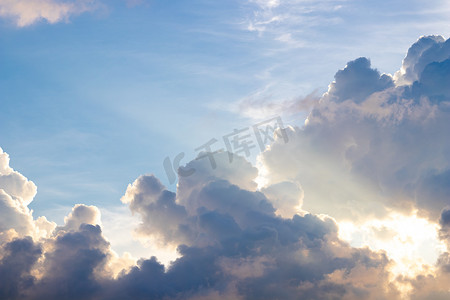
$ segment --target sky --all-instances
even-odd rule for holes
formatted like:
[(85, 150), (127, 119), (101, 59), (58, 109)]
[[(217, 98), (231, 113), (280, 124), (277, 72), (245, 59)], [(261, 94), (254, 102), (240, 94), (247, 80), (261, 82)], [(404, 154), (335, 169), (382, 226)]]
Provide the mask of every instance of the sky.
[(450, 91), (450, 6), (446, 1), (268, 0), (212, 1), (86, 0), (0, 0), (0, 280), (0, 299), (273, 299), (448, 299), (450, 227), (450, 144), (448, 139)]

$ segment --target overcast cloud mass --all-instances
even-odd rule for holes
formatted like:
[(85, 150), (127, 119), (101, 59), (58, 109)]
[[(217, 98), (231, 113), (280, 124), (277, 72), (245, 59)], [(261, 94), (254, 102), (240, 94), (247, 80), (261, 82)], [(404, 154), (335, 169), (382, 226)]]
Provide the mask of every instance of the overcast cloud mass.
[[(8, 154), (0, 150), (0, 299), (387, 299), (449, 299), (450, 261), (450, 142), (448, 135), (450, 124), (450, 41), (438, 36), (421, 37), (408, 51), (400, 70), (393, 75), (382, 74), (364, 57), (357, 58), (338, 71), (328, 90), (313, 107), (303, 127), (286, 127), (290, 142), (286, 143), (279, 137), (259, 156), (258, 168), (237, 155), (231, 164), (227, 153), (215, 153), (217, 168), (212, 169), (207, 158), (197, 158), (184, 167), (197, 170), (192, 176), (180, 176), (176, 192), (170, 191), (153, 175), (142, 175), (127, 187), (121, 200), (140, 222), (134, 233), (137, 239), (149, 240), (161, 247), (176, 247), (179, 257), (166, 266), (155, 257), (134, 258), (126, 255), (118, 256), (111, 247), (108, 237), (102, 233), (101, 208), (79, 204), (74, 207), (61, 226), (33, 214), (28, 206), (37, 193), (36, 185), (10, 166)], [(406, 273), (394, 271), (399, 263), (391, 250), (357, 245), (363, 237), (345, 237), (345, 223), (365, 231), (370, 245), (401, 238), (401, 227), (367, 225), (378, 220), (387, 220), (393, 216), (413, 217), (431, 228), (436, 238), (424, 246), (405, 240), (401, 244), (405, 252), (412, 251), (406, 259), (415, 260)], [(52, 17), (41, 15), (52, 23), (76, 8), (58, 9)], [(2, 13), (14, 15), (14, 5), (4, 0)], [(38, 16), (21, 16), (16, 21), (22, 27)], [(418, 260), (427, 253), (435, 259), (430, 262)], [(41, 5), (52, 5), (50, 1), (41, 1)], [(258, 187), (257, 180), (265, 183)]]

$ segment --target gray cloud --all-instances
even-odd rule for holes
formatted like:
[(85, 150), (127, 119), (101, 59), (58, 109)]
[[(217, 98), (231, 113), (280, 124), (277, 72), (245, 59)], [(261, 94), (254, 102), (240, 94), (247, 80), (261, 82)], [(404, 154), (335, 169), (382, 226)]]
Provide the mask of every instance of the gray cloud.
[(386, 74), (381, 75), (377, 70), (370, 67), (370, 61), (366, 58), (362, 57), (348, 63), (344, 69), (337, 72), (335, 76), (335, 81), (331, 84), (327, 95), (333, 99), (333, 100), (341, 102), (350, 99), (357, 103), (364, 101), (368, 96), (376, 92), (381, 91), (394, 86), (392, 78)]
[[(291, 218), (281, 218), (275, 214), (275, 209), (263, 193), (244, 189), (225, 180), (215, 177), (215, 169), (197, 168), (202, 162), (195, 160), (187, 165), (196, 169), (197, 182), (189, 177), (181, 177), (176, 194), (167, 191), (157, 179), (150, 175), (138, 178), (127, 190), (125, 202), (130, 203), (130, 208), (143, 216), (141, 226), (147, 226), (149, 234), (159, 233), (169, 240), (173, 237), (189, 242), (178, 247), (181, 257), (172, 263), (167, 270), (155, 258), (140, 261), (138, 266), (116, 280), (107, 299), (145, 299), (149, 296), (156, 299), (219, 299), (228, 297), (232, 299), (286, 299), (302, 297), (306, 299), (325, 299), (334, 298), (357, 299), (362, 296), (372, 299), (397, 295), (397, 291), (389, 285), (387, 268), (389, 261), (385, 255), (365, 249), (354, 249), (338, 239), (336, 223), (332, 219), (308, 214), (303, 216), (295, 215)], [(368, 283), (376, 279), (379, 285), (375, 288), (360, 282), (359, 272), (366, 274)], [(228, 166), (229, 162), (218, 157), (217, 169)], [(155, 216), (159, 209), (161, 217)], [(173, 214), (175, 210), (183, 213)], [(342, 274), (347, 274), (343, 280)]]
[(42, 251), (39, 245), (35, 245), (30, 237), (22, 239), (17, 239), (7, 244), (3, 245), (3, 251), (6, 252), (0, 262), (0, 299), (21, 299), (25, 298), (25, 292), (32, 286), (36, 279), (30, 274), (31, 269), (42, 253)]
[(82, 224), (78, 231), (59, 234), (52, 243), (53, 249), (45, 253), (43, 265), (44, 274), (29, 291), (29, 299), (95, 299), (96, 295), (102, 293), (101, 279), (101, 273), (109, 253), (109, 245), (102, 236), (100, 227), (87, 224)]
[(142, 222), (137, 230), (139, 234), (144, 235), (153, 236), (160, 239), (163, 243), (184, 241), (184, 235), (179, 231), (183, 231), (182, 225), (187, 217), (186, 209), (175, 202), (175, 193), (166, 190), (159, 180), (153, 176), (148, 175), (146, 176), (141, 176), (131, 185), (129, 185), (125, 194), (122, 198), (122, 202), (129, 204), (130, 210), (134, 213), (138, 214), (141, 218)]
[[(362, 296), (372, 299), (379, 297), (386, 298), (397, 294), (395, 288), (388, 285), (388, 268), (390, 262), (384, 253), (376, 253), (366, 249), (355, 249), (337, 238), (337, 224), (329, 217), (307, 214), (303, 216), (295, 215), (291, 218), (283, 218), (276, 215), (276, 210), (263, 193), (245, 189), (214, 176), (215, 170), (200, 167), (200, 159), (189, 163), (197, 168), (198, 183), (189, 179), (180, 184), (176, 194), (168, 191), (153, 175), (141, 176), (128, 188), (123, 200), (130, 205), (130, 209), (141, 215), (143, 234), (158, 234), (170, 242), (177, 243), (180, 257), (167, 268), (154, 258), (140, 260), (137, 266), (128, 271), (124, 270), (116, 279), (109, 274), (106, 266), (113, 258), (109, 244), (102, 234), (100, 226), (83, 223), (97, 221), (97, 210), (92, 207), (77, 205), (65, 220), (65, 225), (57, 228), (50, 237), (33, 242), (31, 238), (17, 239), (1, 247), (0, 274), (15, 274), (0, 291), (11, 299), (149, 299), (222, 299), (265, 299), (302, 297), (308, 299), (324, 299), (335, 298), (358, 299)], [(225, 162), (228, 166), (228, 174), (236, 174), (227, 160), (218, 159), (218, 169)], [(366, 277), (361, 281), (361, 272)], [(250, 176), (243, 176), (251, 182)]]

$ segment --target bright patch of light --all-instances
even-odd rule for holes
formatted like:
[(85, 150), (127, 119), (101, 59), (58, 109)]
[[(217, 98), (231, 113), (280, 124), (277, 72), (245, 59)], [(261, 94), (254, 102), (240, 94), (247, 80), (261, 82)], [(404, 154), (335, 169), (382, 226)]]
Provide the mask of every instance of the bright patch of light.
[(362, 247), (366, 246), (375, 251), (384, 250), (390, 259), (395, 262), (391, 270), (394, 275), (400, 275), (413, 276), (423, 271), (430, 272), (437, 259), (445, 250), (445, 244), (440, 241), (438, 237), (438, 224), (430, 223), (427, 219), (420, 218), (415, 215), (406, 216), (401, 214), (391, 213), (387, 218), (370, 220), (362, 224), (356, 224), (349, 222), (339, 222), (339, 235), (341, 239), (349, 242), (352, 247)]
[(265, 166), (264, 162), (262, 161), (262, 157), (263, 156), (259, 155), (256, 157), (256, 161), (255, 165), (258, 170), (258, 175), (254, 180), (257, 185), (257, 189), (259, 190), (262, 188), (267, 186), (269, 182), (268, 175), (269, 175), (269, 171)]

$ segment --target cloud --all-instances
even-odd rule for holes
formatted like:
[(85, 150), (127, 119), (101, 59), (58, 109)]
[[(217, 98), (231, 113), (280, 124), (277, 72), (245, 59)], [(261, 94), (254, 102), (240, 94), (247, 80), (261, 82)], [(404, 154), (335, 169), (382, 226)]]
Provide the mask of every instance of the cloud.
[(303, 191), (300, 186), (294, 183), (287, 181), (271, 185), (261, 190), (264, 194), (270, 201), (276, 210), (277, 214), (285, 218), (290, 218), (294, 215), (302, 212), (301, 209), (302, 204), (304, 195)]
[[(258, 174), (243, 158), (237, 157), (230, 164), (228, 153), (219, 153), (217, 157), (217, 168), (212, 170), (200, 157), (187, 165), (196, 169), (195, 177), (181, 177), (176, 193), (170, 192), (152, 175), (141, 176), (128, 188), (122, 200), (141, 217), (140, 234), (158, 234), (168, 242), (177, 243), (180, 257), (166, 267), (154, 257), (140, 260), (137, 265), (129, 269), (120, 264), (98, 225), (99, 212), (94, 206), (76, 205), (65, 219), (65, 224), (55, 229), (47, 238), (18, 237), (0, 247), (0, 276), (14, 274), (0, 285), (0, 293), (9, 299), (122, 299), (185, 299), (264, 299), (300, 297), (319, 299), (332, 298), (357, 299), (361, 296), (387, 298), (398, 293), (394, 287), (389, 285), (389, 260), (384, 253), (378, 253), (365, 249), (355, 249), (338, 239), (338, 226), (330, 217), (307, 214), (284, 218), (277, 216), (271, 202), (263, 193), (242, 187), (254, 187), (254, 178)], [(282, 197), (283, 184), (268, 189), (267, 193), (274, 197)], [(124, 267), (123, 271), (114, 274), (110, 269), (113, 264)], [(299, 195), (299, 188), (290, 184), (285, 184), (293, 193)], [(234, 179), (240, 186), (220, 177)]]
[(61, 233), (56, 237), (52, 243), (52, 250), (45, 253), (42, 265), (43, 275), (34, 285), (29, 292), (29, 298), (34, 299), (58, 299), (62, 298), (71, 299), (92, 299), (96, 293), (101, 291), (99, 279), (109, 254), (109, 243), (102, 237), (100, 227), (87, 224), (82, 224), (79, 229), (75, 231)]
[(19, 237), (31, 236), (35, 238), (47, 237), (57, 225), (48, 221), (45, 217), (41, 217), (35, 220), (32, 215), (32, 211), (27, 207), (32, 201), (37, 191), (35, 184), (13, 169), (9, 165), (9, 156), (0, 147), (0, 242), (6, 242), (10, 241), (14, 238)]
[(22, 204), (27, 205), (30, 203), (36, 194), (37, 188), (33, 182), (29, 181), (22, 175), (16, 171), (13, 170), (9, 165), (10, 160), (9, 155), (0, 148), (0, 189), (2, 189), (8, 194), (20, 201)]
[[(442, 249), (433, 229), (439, 221), (442, 227), (439, 237), (448, 247), (447, 210), (450, 197), (449, 182), (450, 166), (448, 156), (450, 145), (447, 138), (450, 118), (449, 113), (450, 93), (448, 89), (450, 70), (448, 61), (450, 56), (449, 42), (440, 37), (433, 36), (420, 38), (409, 50), (401, 71), (392, 78), (372, 69), (368, 59), (361, 58), (348, 63), (346, 67), (336, 73), (335, 80), (312, 110), (303, 127), (288, 128), (289, 143), (276, 142), (260, 156), (265, 172), (265, 181), (268, 186), (285, 182), (291, 182), (300, 186), (304, 192), (302, 209), (318, 214), (324, 213), (337, 219), (338, 223), (346, 221), (363, 231), (368, 221), (389, 226), (389, 219), (404, 219), (403, 226), (426, 224), (422, 228), (429, 227), (429, 232), (419, 230), (423, 239), (422, 244), (417, 244), (419, 233), (413, 234), (415, 241), (402, 241), (400, 231), (404, 231), (400, 225), (383, 228), (391, 237), (383, 247), (392, 258), (419, 262), (422, 254), (432, 258), (441, 255), (436, 265), (419, 263), (417, 269), (410, 263), (409, 276), (398, 280), (395, 284), (411, 289), (411, 299), (444, 299), (449, 296), (444, 283), (448, 278), (448, 250)], [(385, 238), (372, 228), (361, 235), (355, 235), (353, 244), (363, 244), (364, 239), (372, 236), (373, 240), (367, 242), (374, 249), (373, 245), (383, 245)], [(396, 249), (391, 249), (395, 243), (410, 243), (408, 250), (396, 258)]]
[(34, 183), (9, 166), (9, 156), (0, 149), (0, 282), (0, 299), (53, 299), (57, 298), (78, 299), (84, 295), (89, 298), (100, 283), (96, 282), (95, 278), (112, 278), (135, 262), (130, 256), (119, 257), (111, 250), (109, 244), (102, 234), (100, 227), (100, 213), (97, 207), (77, 204), (65, 219), (65, 224), (58, 227), (44, 217), (34, 218), (32, 212), (28, 207), (36, 193), (36, 187)]
[[(328, 214), (339, 219), (353, 219), (366, 218), (369, 214), (378, 217), (383, 216), (390, 208), (407, 213), (417, 207), (419, 214), (428, 216), (435, 223), (443, 207), (447, 205), (450, 194), (449, 187), (450, 162), (448, 158), (450, 144), (445, 138), (450, 119), (448, 113), (450, 95), (447, 84), (450, 73), (446, 57), (450, 56), (450, 49), (446, 51), (448, 42), (433, 36), (432, 41), (436, 41), (435, 61), (426, 50), (414, 59), (405, 59), (404, 70), (418, 70), (424, 55), (429, 62), (411, 85), (395, 85), (389, 75), (383, 75), (371, 68), (368, 59), (360, 58), (347, 64), (345, 68), (336, 73), (335, 80), (310, 114), (304, 127), (288, 129), (289, 143), (276, 143), (262, 155), (262, 160), (267, 171), (270, 185), (287, 180), (302, 185), (305, 194), (303, 208), (311, 212)], [(411, 49), (423, 44), (431, 38), (423, 37)], [(410, 49), (408, 56), (415, 52)]]
[(381, 75), (376, 69), (372, 69), (370, 62), (367, 58), (362, 57), (350, 62), (349, 62), (343, 70), (339, 70), (335, 75), (335, 81), (330, 86), (328, 93), (328, 97), (332, 97), (336, 101), (340, 101), (351, 100), (357, 103), (363, 102), (368, 96), (376, 92), (384, 90), (395, 85), (394, 84), (390, 76), (385, 74)]
[(419, 275), (412, 278), (401, 278), (398, 280), (403, 280), (411, 285), (410, 299), (415, 300), (435, 299), (437, 300), (450, 298), (450, 292), (448, 289), (448, 282), (450, 279), (450, 253), (448, 252), (450, 248), (449, 212), (449, 208), (445, 208), (442, 212), (439, 223), (440, 223), (441, 228), (439, 232), (441, 238), (447, 245), (447, 251), (440, 256), (436, 264), (436, 270), (431, 274), (423, 275)]
[(291, 116), (301, 113), (309, 112), (317, 103), (321, 97), (314, 91), (304, 97), (296, 97), (286, 100), (284, 95), (276, 95), (271, 89), (270, 85), (263, 89), (232, 103), (225, 103), (215, 102), (210, 105), (211, 108), (224, 110), (244, 116), (244, 117), (256, 120), (262, 120), (269, 119), (274, 116), (287, 115)]
[[(193, 160), (185, 168), (196, 168), (195, 176), (181, 177), (176, 193), (169, 192), (153, 175), (142, 176), (129, 186), (122, 201), (130, 204), (130, 209), (139, 213), (142, 221), (140, 228), (146, 227), (148, 234), (160, 234), (168, 240), (186, 241), (177, 248), (181, 256), (166, 269), (156, 259), (142, 260), (128, 273), (118, 278), (108, 290), (107, 299), (143, 299), (150, 296), (156, 299), (168, 298), (173, 299), (219, 299), (226, 297), (233, 299), (265, 299), (303, 297), (310, 299), (340, 298), (345, 299), (357, 299), (362, 295), (386, 298), (397, 295), (396, 289), (389, 284), (387, 267), (390, 263), (385, 255), (365, 249), (353, 249), (337, 237), (337, 224), (330, 218), (307, 214), (303, 216), (295, 215), (290, 218), (282, 218), (276, 215), (270, 200), (261, 192), (248, 190), (217, 177), (217, 173), (224, 177), (234, 174), (246, 179), (241, 184), (246, 186), (253, 181), (251, 177), (236, 173), (243, 166), (229, 162), (227, 153), (218, 153), (216, 169), (206, 167), (202, 159)], [(272, 187), (266, 191), (273, 197), (283, 196), (281, 191), (285, 187), (299, 196), (301, 192), (297, 186), (288, 183)], [(367, 286), (377, 280), (377, 288)], [(363, 273), (367, 284), (360, 280)]]
[(32, 239), (28, 237), (23, 239), (18, 239), (4, 245), (4, 250), (6, 253), (0, 262), (0, 299), (18, 299), (24, 297), (23, 292), (33, 285), (35, 278), (30, 273), (32, 267), (36, 262), (42, 253), (41, 248), (33, 243)]
[(68, 21), (70, 16), (79, 14), (96, 9), (98, 5), (98, 2), (94, 0), (74, 0), (70, 1), (56, 0), (0, 0), (0, 16), (11, 19), (19, 27), (29, 26), (37, 22), (44, 20), (51, 24), (52, 24), (64, 21)]
[(67, 231), (74, 230), (78, 230), (82, 224), (101, 225), (100, 216), (100, 212), (98, 208), (94, 206), (89, 206), (81, 204), (76, 204), (73, 208), (69, 215), (64, 219), (65, 225), (60, 229)]
[(442, 211), (442, 212), (440, 220), (440, 223), (442, 227), (449, 227), (450, 225), (450, 209), (446, 208)]
[(266, 33), (274, 35), (276, 39), (289, 45), (296, 47), (302, 43), (292, 39), (292, 33), (297, 33), (299, 28), (314, 27), (320, 24), (332, 23), (338, 21), (334, 18), (326, 17), (322, 14), (341, 9), (341, 4), (345, 2), (341, 0), (325, 0), (315, 1), (293, 0), (251, 0), (247, 2), (254, 8), (247, 22), (247, 30), (257, 32), (261, 35)]
[(407, 55), (403, 61), (401, 69), (395, 73), (394, 77), (398, 85), (411, 84), (419, 79), (420, 75), (428, 64), (442, 61), (448, 58), (448, 47), (450, 47), (450, 43), (445, 41), (442, 36), (425, 36), (421, 38), (413, 45), (409, 48)]
[(137, 230), (140, 235), (152, 236), (158, 239), (164, 243), (178, 241), (181, 237), (179, 231), (183, 229), (179, 227), (187, 216), (185, 208), (175, 203), (175, 194), (165, 189), (159, 180), (155, 176), (148, 175), (146, 176), (140, 176), (133, 184), (129, 185), (125, 194), (121, 200), (124, 203), (128, 204), (132, 212), (140, 215), (142, 222)]
[(12, 229), (17, 233), (23, 235), (27, 235), (32, 231), (33, 225), (33, 220), (29, 211), (29, 210), (18, 201), (14, 200), (11, 196), (4, 192), (4, 190), (0, 190), (0, 200), (1, 214), (0, 229), (2, 233)]

